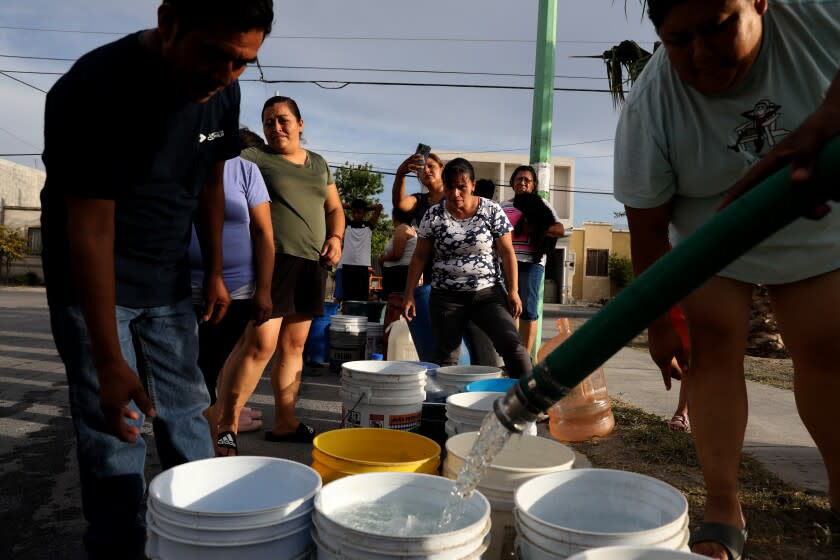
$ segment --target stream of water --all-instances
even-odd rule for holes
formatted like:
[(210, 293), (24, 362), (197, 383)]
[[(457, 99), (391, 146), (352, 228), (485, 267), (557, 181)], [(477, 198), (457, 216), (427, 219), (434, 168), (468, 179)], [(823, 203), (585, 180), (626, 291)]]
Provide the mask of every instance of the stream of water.
[(512, 433), (500, 423), (495, 413), (491, 412), (486, 417), (482, 424), (478, 436), (459, 473), (452, 491), (449, 496), (437, 528), (442, 532), (448, 529), (464, 512), (469, 501), (470, 496), (485, 473)]

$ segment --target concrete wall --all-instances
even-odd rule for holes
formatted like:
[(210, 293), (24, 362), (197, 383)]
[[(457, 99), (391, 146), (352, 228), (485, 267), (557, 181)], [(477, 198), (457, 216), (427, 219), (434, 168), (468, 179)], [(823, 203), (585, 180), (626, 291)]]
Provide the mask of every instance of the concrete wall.
[[(29, 228), (40, 228), (40, 193), (47, 175), (42, 171), (5, 160), (0, 160), (0, 223), (20, 231), (27, 238)], [(43, 275), (40, 255), (29, 255), (20, 261), (11, 264), (9, 271), (9, 277), (14, 277), (30, 272), (37, 274), (39, 279), (43, 280)], [(2, 270), (0, 274), (4, 276), (6, 271)]]
[(47, 175), (42, 171), (5, 160), (0, 160), (0, 206), (40, 207), (39, 195)]

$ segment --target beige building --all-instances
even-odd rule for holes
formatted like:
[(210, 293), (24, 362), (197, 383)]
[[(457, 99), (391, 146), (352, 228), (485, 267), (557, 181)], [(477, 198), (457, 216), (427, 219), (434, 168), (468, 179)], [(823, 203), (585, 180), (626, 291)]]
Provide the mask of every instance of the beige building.
[(569, 243), (573, 265), (572, 298), (577, 301), (595, 302), (616, 296), (617, 289), (610, 281), (608, 266), (609, 256), (613, 253), (629, 259), (631, 255), (630, 246), (630, 232), (624, 229), (617, 229), (612, 223), (585, 222), (583, 227), (573, 231)]
[[(438, 154), (446, 161), (455, 157), (463, 157), (472, 163), (475, 169), (476, 179), (490, 179), (498, 186), (494, 198), (497, 202), (512, 199), (514, 194), (509, 182), (510, 176), (515, 168), (529, 163), (529, 156), (525, 154), (507, 154), (482, 152), (468, 153), (440, 151)], [(573, 157), (552, 157), (551, 174), (548, 199), (567, 231), (573, 226), (574, 188), (574, 176), (575, 161)], [(569, 237), (558, 239), (555, 254), (546, 262), (544, 302), (549, 303), (564, 303), (570, 299), (573, 269), (569, 260)]]
[(41, 248), (40, 209), (40, 193), (47, 175), (42, 171), (5, 160), (0, 160), (0, 224), (19, 230), (26, 237), (29, 253), (23, 260), (12, 264), (9, 271), (11, 278), (29, 272), (33, 272), (43, 279), (40, 256)]

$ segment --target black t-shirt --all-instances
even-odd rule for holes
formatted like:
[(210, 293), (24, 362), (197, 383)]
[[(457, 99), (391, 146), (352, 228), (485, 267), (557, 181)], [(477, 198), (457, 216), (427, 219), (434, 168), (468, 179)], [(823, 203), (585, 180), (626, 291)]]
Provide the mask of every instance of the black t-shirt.
[(238, 83), (232, 84), (203, 104), (178, 100), (160, 59), (141, 45), (139, 32), (85, 54), (51, 89), (46, 98), (44, 163), (48, 174), (41, 194), (43, 262), (48, 299), (52, 306), (78, 303), (67, 242), (67, 215), (65, 196), (115, 200), (115, 272), (117, 305), (132, 307), (169, 305), (189, 296), (190, 286), (187, 255), (193, 215), (198, 205), (198, 193), (214, 164), (239, 154), (238, 128), (240, 93)]

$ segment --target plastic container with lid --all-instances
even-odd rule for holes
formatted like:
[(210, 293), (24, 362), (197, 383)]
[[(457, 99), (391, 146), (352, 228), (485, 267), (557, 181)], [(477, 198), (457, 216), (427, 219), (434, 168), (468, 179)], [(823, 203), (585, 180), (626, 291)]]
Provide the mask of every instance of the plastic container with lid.
[[(557, 441), (583, 441), (594, 436), (605, 436), (614, 429), (615, 423), (603, 369), (599, 367), (570, 392), (566, 397), (549, 408), (549, 428), (552, 435)], [(541, 348), (537, 358), (541, 361), (555, 348), (564, 342), (572, 333), (568, 318), (559, 318), (557, 322), (558, 334)]]

